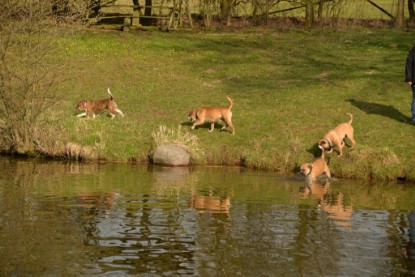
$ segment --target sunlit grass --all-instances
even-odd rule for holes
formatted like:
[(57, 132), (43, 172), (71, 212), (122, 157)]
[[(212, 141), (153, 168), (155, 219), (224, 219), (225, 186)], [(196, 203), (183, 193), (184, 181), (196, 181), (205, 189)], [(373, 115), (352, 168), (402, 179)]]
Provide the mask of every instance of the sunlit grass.
[[(54, 110), (68, 141), (93, 147), (98, 157), (120, 161), (134, 160), (145, 161), (152, 148), (152, 134), (158, 131), (160, 126), (178, 126), (196, 136), (205, 156), (201, 164), (245, 165), (250, 167), (292, 172), (302, 163), (320, 154), (315, 144), (328, 130), (347, 120), (346, 112), (353, 113), (357, 147), (351, 151), (346, 147), (344, 157), (331, 156), (330, 166), (334, 175), (361, 178), (373, 177), (389, 179), (400, 175), (415, 176), (412, 166), (415, 157), (412, 151), (415, 143), (411, 138), (415, 129), (409, 123), (411, 93), (403, 81), (404, 64), (407, 52), (411, 46), (413, 34), (402, 31), (356, 29), (345, 32), (290, 30), (278, 31), (252, 29), (241, 32), (176, 32), (172, 33), (146, 32), (89, 32), (61, 40), (61, 53), (67, 57), (64, 67), (68, 80), (63, 99)], [(187, 118), (188, 110), (202, 105), (227, 106), (226, 94), (234, 100), (233, 119), (236, 129), (235, 135), (216, 129), (210, 134), (206, 125), (191, 131)], [(104, 113), (94, 119), (77, 118), (74, 107), (79, 100), (107, 98), (106, 87), (111, 87), (116, 103), (126, 116), (111, 119)], [(389, 162), (377, 162), (385, 159)]]

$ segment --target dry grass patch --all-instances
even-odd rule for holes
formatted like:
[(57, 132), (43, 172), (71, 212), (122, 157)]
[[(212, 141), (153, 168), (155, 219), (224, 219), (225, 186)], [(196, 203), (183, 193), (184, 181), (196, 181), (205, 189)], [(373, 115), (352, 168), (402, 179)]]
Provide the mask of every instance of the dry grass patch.
[(190, 153), (193, 160), (200, 160), (204, 155), (204, 151), (200, 146), (198, 137), (195, 135), (183, 130), (181, 125), (178, 125), (177, 130), (171, 129), (163, 125), (158, 127), (159, 129), (151, 134), (152, 140), (152, 150), (153, 150), (160, 146), (167, 144), (174, 144), (182, 148)]

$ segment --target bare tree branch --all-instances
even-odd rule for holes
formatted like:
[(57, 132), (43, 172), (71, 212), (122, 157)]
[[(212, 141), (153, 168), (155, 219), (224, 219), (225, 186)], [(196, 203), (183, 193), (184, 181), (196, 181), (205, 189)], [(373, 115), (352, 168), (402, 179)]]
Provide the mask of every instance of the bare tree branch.
[(377, 4), (375, 3), (371, 0), (365, 0), (375, 7), (390, 17), (391, 19), (395, 19), (395, 17), (387, 11)]
[[(57, 48), (54, 42), (59, 34), (59, 22), (63, 18), (58, 18), (55, 13), (64, 13), (64, 17), (79, 18), (79, 13), (75, 12), (71, 3), (78, 3), (77, 9), (87, 5), (81, 5), (86, 0), (71, 0), (63, 1), (47, 0), (43, 1), (35, 0), (4, 0), (4, 5), (0, 11), (0, 112), (1, 120), (5, 122), (6, 127), (0, 130), (0, 150), (9, 149), (20, 154), (32, 153), (38, 150), (36, 141), (40, 135), (35, 132), (41, 126), (47, 126), (47, 117), (43, 116), (57, 99), (61, 99), (60, 88), (63, 77), (59, 70), (60, 62), (52, 61), (50, 58), (58, 55), (52, 55)], [(54, 4), (64, 5), (52, 10)]]
[[(271, 15), (269, 14), (274, 14), (281, 13), (298, 9), (305, 8), (306, 6), (303, 2), (293, 1), (286, 1), (289, 2), (299, 4), (299, 6), (288, 8), (280, 10), (274, 11), (267, 14)], [(336, 0), (322, 0), (321, 4), (322, 3), (323, 3), (335, 1)], [(320, 3), (319, 1), (318, 3), (314, 3), (314, 5), (319, 5)]]

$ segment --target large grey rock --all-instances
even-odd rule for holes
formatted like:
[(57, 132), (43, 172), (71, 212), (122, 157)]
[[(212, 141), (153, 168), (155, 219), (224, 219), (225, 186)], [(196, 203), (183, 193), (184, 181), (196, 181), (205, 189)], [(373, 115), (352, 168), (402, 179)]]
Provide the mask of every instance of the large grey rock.
[(153, 163), (155, 164), (173, 166), (185, 166), (189, 165), (190, 159), (190, 155), (187, 151), (180, 147), (174, 144), (168, 144), (157, 147), (153, 155)]

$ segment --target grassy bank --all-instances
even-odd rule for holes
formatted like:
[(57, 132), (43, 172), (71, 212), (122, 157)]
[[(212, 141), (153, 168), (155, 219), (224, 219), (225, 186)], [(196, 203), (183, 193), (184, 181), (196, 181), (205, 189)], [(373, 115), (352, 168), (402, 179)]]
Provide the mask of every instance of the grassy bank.
[[(272, 30), (253, 29), (242, 32), (132, 32), (128, 33), (92, 31), (63, 38), (59, 41), (59, 55), (67, 81), (60, 100), (47, 114), (50, 123), (42, 127), (39, 141), (46, 154), (61, 153), (63, 147), (82, 157), (115, 161), (146, 161), (152, 148), (152, 135), (162, 125), (173, 130), (190, 131), (187, 116), (189, 109), (202, 105), (227, 106), (226, 94), (234, 100), (233, 119), (236, 129), (235, 135), (220, 131), (208, 132), (208, 125), (190, 132), (196, 135), (203, 155), (194, 162), (198, 164), (235, 165), (289, 172), (296, 170), (301, 163), (311, 161), (319, 152), (315, 144), (330, 128), (349, 119), (345, 112), (353, 113), (357, 147), (351, 151), (346, 147), (344, 156), (329, 155), (331, 171), (336, 177), (394, 179), (400, 175), (415, 181), (415, 153), (414, 126), (410, 125), (410, 88), (403, 83), (406, 54), (413, 42), (414, 32), (390, 30), (370, 30), (362, 29), (344, 32), (291, 30), (278, 31)], [(75, 105), (79, 100), (107, 98), (106, 87), (111, 88), (119, 107), (127, 117), (110, 120), (104, 113), (95, 119), (81, 119), (76, 117)]]

